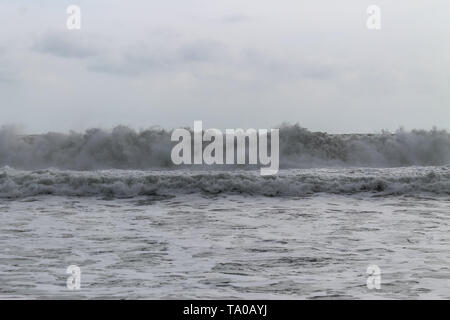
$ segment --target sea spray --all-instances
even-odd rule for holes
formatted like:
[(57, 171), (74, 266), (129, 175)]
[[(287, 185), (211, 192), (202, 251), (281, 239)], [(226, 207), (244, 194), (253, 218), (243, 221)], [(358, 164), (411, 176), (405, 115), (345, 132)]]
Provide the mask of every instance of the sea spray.
[[(111, 130), (91, 129), (81, 133), (49, 133), (37, 135), (22, 135), (7, 126), (0, 129), (0, 166), (8, 166), (19, 169), (31, 170), (35, 169), (56, 168), (74, 170), (118, 169), (160, 169), (176, 167), (171, 160), (171, 152), (176, 143), (170, 139), (171, 132), (161, 129), (152, 129), (137, 131), (124, 126), (120, 126)], [(280, 168), (358, 167), (440, 166), (450, 164), (450, 134), (444, 130), (417, 130), (409, 131), (399, 130), (394, 133), (383, 132), (379, 134), (331, 134), (309, 131), (297, 125), (285, 125), (280, 127), (279, 133), (280, 149), (279, 154)], [(248, 165), (227, 166), (227, 169), (256, 169)]]

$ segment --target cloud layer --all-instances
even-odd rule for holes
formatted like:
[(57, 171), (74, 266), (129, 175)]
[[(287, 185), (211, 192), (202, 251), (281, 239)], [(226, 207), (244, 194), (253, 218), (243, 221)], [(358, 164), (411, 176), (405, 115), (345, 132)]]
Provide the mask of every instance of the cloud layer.
[(20, 0), (13, 2), (0, 0), (0, 17), (5, 27), (0, 32), (0, 93), (2, 97), (1, 123), (19, 123), (31, 132), (81, 130), (91, 127), (109, 127), (120, 124), (136, 127), (147, 127), (156, 124), (168, 128), (190, 125), (200, 118), (208, 126), (221, 128), (274, 126), (284, 121), (299, 122), (309, 129), (333, 132), (370, 132), (386, 129), (394, 130), (401, 126), (409, 128), (430, 128), (434, 125), (448, 129), (450, 94), (450, 51), (450, 23), (445, 13), (450, 7), (449, 2), (434, 0), (424, 3), (418, 0), (381, 1), (382, 30), (374, 32), (366, 29), (366, 5), (354, 0), (346, 2), (345, 6), (330, 0), (323, 0), (316, 3), (285, 0), (276, 4), (271, 1), (228, 2), (192, 0), (164, 3), (139, 0), (130, 4), (115, 0), (79, 1), (82, 12), (82, 30), (68, 31), (65, 24), (67, 3), (47, 1), (33, 2)]

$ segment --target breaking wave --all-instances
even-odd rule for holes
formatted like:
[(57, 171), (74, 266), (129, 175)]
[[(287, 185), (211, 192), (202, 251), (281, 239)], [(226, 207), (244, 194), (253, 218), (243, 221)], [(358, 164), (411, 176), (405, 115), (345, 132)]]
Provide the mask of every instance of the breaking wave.
[[(74, 170), (131, 169), (142, 170), (156, 168), (174, 168), (170, 156), (174, 142), (170, 141), (170, 132), (162, 129), (152, 129), (137, 131), (120, 125), (112, 130), (90, 129), (83, 133), (50, 133), (38, 135), (22, 135), (10, 127), (1, 127), (0, 132), (0, 165), (29, 170), (51, 168)], [(399, 130), (395, 133), (383, 132), (379, 134), (330, 134), (319, 132), (311, 132), (297, 125), (283, 125), (280, 129), (280, 168), (358, 167), (438, 166), (450, 164), (450, 134), (444, 130), (417, 130), (409, 131)]]
[[(156, 168), (174, 168), (170, 156), (174, 142), (170, 141), (170, 132), (162, 129), (152, 129), (137, 131), (121, 125), (111, 130), (91, 129), (83, 133), (50, 133), (38, 135), (22, 135), (16, 130), (10, 127), (1, 127), (0, 132), (0, 166), (7, 166), (28, 170), (54, 168), (74, 170), (123, 169), (142, 170)], [(283, 125), (280, 129), (280, 168), (358, 167), (440, 166), (450, 164), (450, 134), (444, 130), (417, 130), (409, 131), (399, 130), (395, 133), (383, 132), (379, 134), (330, 134), (318, 132), (311, 132), (297, 125)]]
[(341, 194), (406, 195), (428, 194), (439, 195), (450, 195), (450, 167), (418, 167), (375, 169), (366, 168), (344, 169), (298, 169), (282, 170), (279, 174), (272, 176), (260, 176), (257, 171), (242, 171), (220, 172), (215, 171), (197, 172), (181, 170), (167, 171), (143, 171), (121, 170), (89, 171), (66, 171), (54, 169), (31, 171), (22, 171), (5, 167), (0, 170), (0, 198), (19, 198), (42, 195), (73, 196), (97, 196), (109, 198), (124, 198), (142, 196), (175, 196), (179, 194), (199, 193), (212, 195), (219, 194), (238, 194), (252, 196), (305, 196), (320, 193)]

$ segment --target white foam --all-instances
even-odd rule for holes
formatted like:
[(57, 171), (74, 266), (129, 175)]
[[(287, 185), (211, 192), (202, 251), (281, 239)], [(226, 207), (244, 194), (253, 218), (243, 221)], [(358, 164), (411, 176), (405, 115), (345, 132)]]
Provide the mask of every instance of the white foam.
[(171, 195), (195, 193), (214, 194), (233, 194), (273, 196), (304, 196), (318, 193), (341, 194), (351, 194), (366, 193), (384, 195), (423, 194), (450, 195), (450, 167), (417, 167), (372, 169), (368, 168), (340, 169), (298, 169), (282, 170), (278, 175), (268, 177), (260, 176), (257, 171), (200, 171), (194, 172), (185, 170), (159, 171), (108, 170), (100, 171), (67, 171), (55, 169), (32, 171), (23, 171), (5, 167), (0, 170), (0, 198), (16, 198), (40, 195), (81, 196), (130, 197), (146, 195)]

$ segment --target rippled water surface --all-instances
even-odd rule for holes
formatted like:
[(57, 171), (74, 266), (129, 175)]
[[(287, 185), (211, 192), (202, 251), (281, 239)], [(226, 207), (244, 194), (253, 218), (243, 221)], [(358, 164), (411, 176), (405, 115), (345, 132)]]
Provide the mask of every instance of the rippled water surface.
[[(377, 196), (364, 194), (348, 195), (317, 194), (305, 197), (269, 197), (259, 196), (187, 194), (173, 197), (143, 196), (125, 199), (112, 199), (94, 197), (44, 196), (0, 200), (0, 298), (233, 298), (263, 299), (332, 298), (378, 298), (382, 299), (413, 298), (450, 298), (450, 199), (445, 196)], [(73, 263), (81, 268), (81, 291), (69, 291), (66, 287), (66, 268)], [(381, 290), (369, 290), (366, 286), (366, 267), (372, 264), (378, 265), (382, 273)]]

